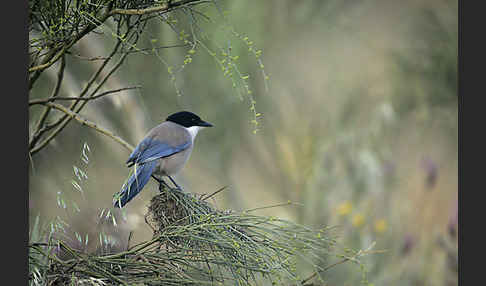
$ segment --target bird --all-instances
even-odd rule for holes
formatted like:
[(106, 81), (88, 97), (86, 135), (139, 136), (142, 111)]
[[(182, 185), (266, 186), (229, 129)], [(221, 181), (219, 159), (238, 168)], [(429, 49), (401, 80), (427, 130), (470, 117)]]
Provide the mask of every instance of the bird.
[(134, 172), (128, 179), (119, 192), (115, 193), (113, 202), (115, 207), (122, 208), (138, 194), (152, 177), (159, 182), (159, 190), (162, 190), (162, 185), (170, 188), (166, 182), (161, 177), (167, 176), (177, 189), (182, 190), (171, 176), (179, 172), (184, 166), (188, 160), (193, 150), (195, 137), (202, 128), (209, 127), (213, 127), (213, 125), (203, 120), (197, 115), (188, 111), (179, 111), (168, 116), (165, 121), (151, 129), (135, 148), (129, 157), (126, 163), (128, 168), (134, 166)]

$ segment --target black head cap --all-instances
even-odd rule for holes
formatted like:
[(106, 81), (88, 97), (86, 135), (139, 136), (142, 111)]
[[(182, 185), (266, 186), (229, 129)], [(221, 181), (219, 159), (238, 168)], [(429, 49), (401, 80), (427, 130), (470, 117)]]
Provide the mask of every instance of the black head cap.
[(170, 121), (178, 124), (183, 126), (187, 128), (189, 127), (196, 126), (208, 127), (212, 127), (213, 125), (209, 123), (204, 121), (197, 115), (191, 112), (187, 111), (182, 111), (173, 114), (167, 117), (166, 121)]

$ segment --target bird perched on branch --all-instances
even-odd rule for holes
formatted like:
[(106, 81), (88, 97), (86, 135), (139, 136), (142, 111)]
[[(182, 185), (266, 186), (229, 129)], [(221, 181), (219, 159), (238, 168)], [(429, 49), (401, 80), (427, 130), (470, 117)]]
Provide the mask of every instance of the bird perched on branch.
[(181, 111), (171, 115), (163, 122), (149, 131), (145, 137), (136, 147), (130, 155), (127, 161), (128, 167), (134, 166), (134, 171), (122, 188), (114, 197), (114, 206), (120, 208), (124, 206), (140, 192), (152, 176), (155, 179), (159, 182), (159, 188), (161, 191), (163, 185), (168, 187), (167, 183), (161, 178), (166, 175), (176, 187), (180, 190), (179, 186), (171, 176), (180, 171), (187, 161), (192, 151), (195, 138), (201, 128), (208, 127), (212, 127), (213, 125), (204, 121), (197, 115), (191, 112), (185, 111)]

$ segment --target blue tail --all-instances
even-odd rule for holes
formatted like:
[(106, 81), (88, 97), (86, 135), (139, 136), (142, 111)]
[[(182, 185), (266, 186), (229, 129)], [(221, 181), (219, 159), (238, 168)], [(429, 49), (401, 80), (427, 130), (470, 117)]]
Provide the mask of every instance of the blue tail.
[(114, 206), (120, 208), (121, 208), (137, 195), (143, 188), (146, 184), (150, 178), (157, 164), (157, 160), (154, 160), (140, 165), (136, 165), (135, 169), (135, 173), (130, 176), (126, 184), (122, 188), (122, 190), (115, 195), (114, 200)]

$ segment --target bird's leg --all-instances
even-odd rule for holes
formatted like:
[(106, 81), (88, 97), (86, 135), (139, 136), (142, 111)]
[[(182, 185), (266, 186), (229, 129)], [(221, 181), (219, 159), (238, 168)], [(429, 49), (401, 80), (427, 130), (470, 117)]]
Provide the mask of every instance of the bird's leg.
[(175, 181), (171, 176), (168, 176), (172, 183), (176, 186), (178, 190), (182, 191), (182, 189)]
[(164, 186), (169, 189), (170, 189), (169, 185), (161, 178), (160, 179), (153, 175), (152, 176), (159, 184), (159, 190), (161, 193), (163, 189), (162, 187)]
[(162, 191), (162, 186), (167, 187), (165, 188), (170, 189), (170, 187), (162, 178), (159, 182), (159, 191), (163, 192)]

